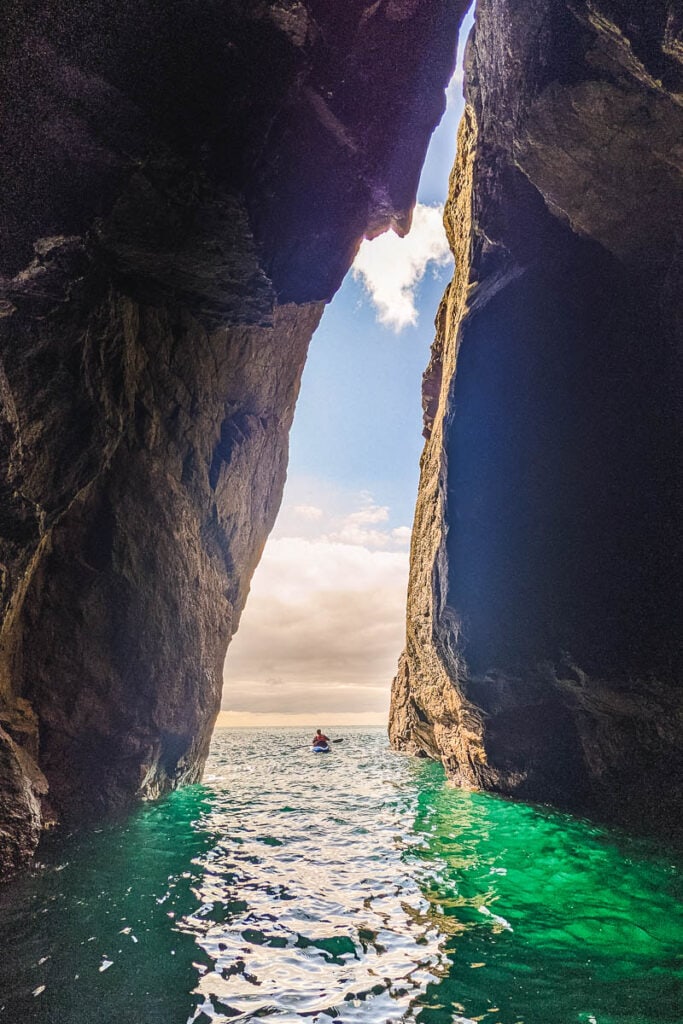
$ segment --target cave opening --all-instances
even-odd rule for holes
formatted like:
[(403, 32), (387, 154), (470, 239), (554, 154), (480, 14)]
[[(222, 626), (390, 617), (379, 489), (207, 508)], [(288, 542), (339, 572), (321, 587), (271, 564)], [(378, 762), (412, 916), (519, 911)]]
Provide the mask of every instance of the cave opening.
[[(683, 214), (683, 20), (671, 0), (478, 0), (475, 32), (467, 0), (135, 0), (29, 0), (8, 0), (0, 14), (2, 96), (7, 98), (0, 245), (0, 878), (31, 868), (0, 894), (0, 1017), (64, 1024), (105, 1018), (150, 1024), (261, 1019), (444, 1020), (669, 1022), (678, 1019), (683, 765), (677, 529)], [(466, 106), (452, 102), (437, 131), (459, 31), (460, 64), (448, 92), (458, 102), (464, 62)], [(321, 749), (309, 739), (317, 725), (333, 739)]]
[(411, 230), (404, 239), (391, 231), (364, 242), (338, 293), (331, 300), (311, 341), (291, 432), (287, 482), (277, 521), (265, 547), (239, 627), (226, 655), (222, 708), (217, 724), (252, 726), (330, 724), (387, 724), (390, 684), (404, 639), (408, 553), (423, 438), (420, 381), (428, 361), (437, 309), (454, 267), (443, 224), (443, 212), (463, 108), (463, 56), (475, 13), (473, 4), (460, 27), (456, 68), (446, 91), (447, 107), (430, 140), (421, 173)]
[[(12, 869), (34, 850), (44, 821), (96, 815), (199, 779), (221, 695), (223, 660), (282, 497), (292, 416), (310, 338), (350, 264), (358, 238), (408, 224), (426, 144), (439, 118), (465, 0), (383, 0), (372, 4), (216, 2), (196, 17), (197, 3), (123, 5), (38, 0), (30, 25), (18, 0), (3, 9), (9, 135), (1, 159), (4, 233), (0, 243), (0, 425), (3, 438), (1, 535), (0, 752), (11, 841), (0, 867)], [(404, 653), (392, 702), (392, 746), (441, 758), (456, 781), (529, 797), (565, 801), (553, 746), (560, 731), (581, 763), (584, 810), (656, 818), (662, 779), (681, 778), (679, 656), (672, 646), (677, 542), (674, 508), (681, 280), (681, 21), (669, 3), (480, 0), (467, 60), (468, 102), (447, 210), (456, 263), (426, 380), (427, 436), (423, 454)], [(295, 431), (285, 515), (300, 533), (277, 526), (228, 665), (241, 655), (261, 598), (277, 615), (291, 657), (288, 684), (265, 629), (251, 633), (260, 673), (228, 679), (230, 710), (257, 715), (275, 696), (292, 712), (292, 682), (319, 724), (332, 706), (310, 707), (306, 671), (327, 680), (336, 657), (339, 702), (371, 660), (362, 632), (393, 655), (356, 693), (384, 695), (399, 645), (402, 594), (394, 584), (395, 642), (377, 624), (378, 599), (358, 596), (367, 562), (404, 556), (414, 487), (391, 473), (399, 447), (412, 474), (420, 445), (418, 383), (432, 333), (425, 310), (416, 328), (421, 343), (404, 353), (411, 332), (368, 343), (375, 316), (365, 286), (389, 319), (410, 314), (410, 288), (393, 293), (369, 257), (388, 240), (386, 235), (364, 248), (314, 342)], [(439, 196), (421, 196), (424, 209), (442, 200), (451, 156), (442, 165)], [(320, 556), (344, 548), (346, 570)], [(429, 267), (421, 289), (438, 292)]]

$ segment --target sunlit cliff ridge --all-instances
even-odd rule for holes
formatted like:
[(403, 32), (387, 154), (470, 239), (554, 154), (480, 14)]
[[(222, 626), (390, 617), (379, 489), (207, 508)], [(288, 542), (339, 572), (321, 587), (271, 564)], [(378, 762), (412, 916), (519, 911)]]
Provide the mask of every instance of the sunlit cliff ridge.
[(176, 3), (35, 2), (3, 7), (2, 94), (7, 98), (2, 160), (1, 321), (0, 357), (2, 630), (0, 636), (0, 874), (23, 862), (35, 847), (43, 822), (93, 817), (199, 777), (219, 705), (224, 655), (244, 605), (251, 576), (279, 507), (286, 472), (287, 440), (307, 346), (324, 306), (339, 285), (363, 236), (389, 228), (407, 230), (426, 146), (444, 108), (464, 0), (362, 2)]
[(674, 3), (582, 2), (480, 0), (465, 62), (466, 107), (445, 217), (457, 268), (437, 318), (437, 334), (423, 386), (426, 438), (412, 544), (406, 647), (393, 688), (390, 733), (396, 747), (439, 758), (460, 784), (552, 803), (626, 824), (671, 834), (680, 832), (682, 766), (677, 539), (675, 520), (676, 440), (680, 435), (680, 371), (683, 203), (683, 22)]

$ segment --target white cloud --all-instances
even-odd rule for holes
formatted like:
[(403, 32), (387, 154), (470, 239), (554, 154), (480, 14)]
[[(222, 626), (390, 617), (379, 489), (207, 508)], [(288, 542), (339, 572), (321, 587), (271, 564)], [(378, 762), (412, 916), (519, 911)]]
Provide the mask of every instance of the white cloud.
[[(405, 525), (394, 526), (391, 522), (391, 509), (387, 506), (376, 503), (372, 495), (367, 492), (348, 492), (336, 487), (327, 487), (320, 483), (313, 484), (309, 481), (302, 482), (290, 481), (287, 486), (292, 495), (290, 499), (286, 497), (280, 512), (278, 520), (264, 557), (268, 557), (268, 553), (275, 540), (294, 537), (378, 549), (394, 550), (408, 546), (411, 530)], [(302, 499), (302, 493), (307, 497), (314, 497), (315, 502)]]
[(254, 577), (243, 619), (226, 659), (223, 706), (233, 716), (229, 721), (250, 721), (249, 716), (278, 716), (284, 721), (315, 712), (318, 717), (360, 715), (371, 721), (387, 713), (390, 684), (404, 640), (405, 600), (407, 581), (409, 528), (392, 525), (390, 509), (375, 502), (370, 494), (326, 493), (322, 497), (319, 517), (297, 516), (297, 510), (310, 506), (286, 502), (282, 509), (288, 535), (272, 535)]
[(371, 503), (365, 507), (357, 511), (350, 514), (346, 517), (349, 523), (362, 524), (371, 524), (389, 521), (389, 508), (386, 506), (378, 506)]
[(328, 539), (281, 538), (271, 540), (255, 575), (243, 622), (228, 654), (225, 672), (224, 708), (237, 712), (301, 713), (313, 708), (341, 714), (345, 711), (374, 713), (387, 709), (389, 688), (403, 642), (408, 561), (406, 551), (373, 550), (359, 545), (333, 542)]
[(314, 521), (321, 519), (323, 515), (323, 510), (317, 506), (309, 505), (297, 505), (293, 507), (293, 512), (305, 520)]
[(393, 538), (386, 531), (366, 529), (353, 523), (343, 523), (339, 530), (329, 535), (329, 539), (343, 544), (371, 548), (386, 548), (390, 546)]
[(392, 538), (399, 543), (408, 544), (411, 538), (411, 531), (410, 527), (404, 526), (403, 526), (392, 529), (391, 534)]
[(343, 517), (334, 530), (327, 535), (328, 540), (339, 543), (371, 548), (385, 548), (405, 544), (405, 538), (401, 531), (401, 527), (394, 529), (382, 528), (379, 524), (389, 523), (390, 511), (387, 506), (379, 506), (373, 503), (369, 503), (364, 507)]
[(354, 279), (362, 279), (364, 286), (377, 310), (379, 322), (399, 332), (406, 326), (416, 324), (418, 315), (415, 300), (415, 292), (429, 265), (444, 266), (452, 259), (443, 225), (443, 207), (416, 204), (410, 232), (404, 239), (390, 231), (370, 241), (364, 240), (353, 264)]

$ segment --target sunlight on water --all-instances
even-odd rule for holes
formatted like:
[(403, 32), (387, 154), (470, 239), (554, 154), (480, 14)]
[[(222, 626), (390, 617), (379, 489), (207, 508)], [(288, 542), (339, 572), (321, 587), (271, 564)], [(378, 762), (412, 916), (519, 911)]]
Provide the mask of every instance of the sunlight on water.
[(459, 791), (445, 783), (440, 766), (393, 754), (380, 731), (351, 730), (329, 755), (312, 755), (301, 730), (218, 731), (204, 782), (144, 808), (123, 825), (110, 824), (95, 832), (52, 839), (34, 873), (0, 893), (0, 1020), (58, 1024), (224, 1024), (236, 1021), (310, 1022), (456, 1024), (474, 1020), (498, 1024), (680, 1024), (683, 965), (680, 858), (671, 851), (551, 811)]

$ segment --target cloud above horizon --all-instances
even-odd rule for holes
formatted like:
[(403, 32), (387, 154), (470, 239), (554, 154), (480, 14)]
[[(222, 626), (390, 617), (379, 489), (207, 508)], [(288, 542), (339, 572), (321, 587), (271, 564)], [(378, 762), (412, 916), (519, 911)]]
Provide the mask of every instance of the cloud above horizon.
[(361, 281), (377, 311), (377, 320), (398, 333), (406, 327), (417, 323), (416, 291), (429, 267), (435, 268), (446, 266), (452, 259), (443, 224), (443, 206), (417, 204), (414, 210), (411, 230), (403, 239), (391, 230), (372, 240), (366, 240), (362, 243), (352, 267), (354, 279)]
[(254, 577), (243, 620), (226, 658), (223, 708), (234, 713), (302, 713), (339, 715), (350, 711), (371, 715), (387, 711), (390, 685), (404, 638), (409, 528), (392, 525), (389, 508), (375, 504), (369, 495), (355, 495), (355, 507), (343, 510), (293, 501), (284, 503), (281, 529), (269, 541)]

